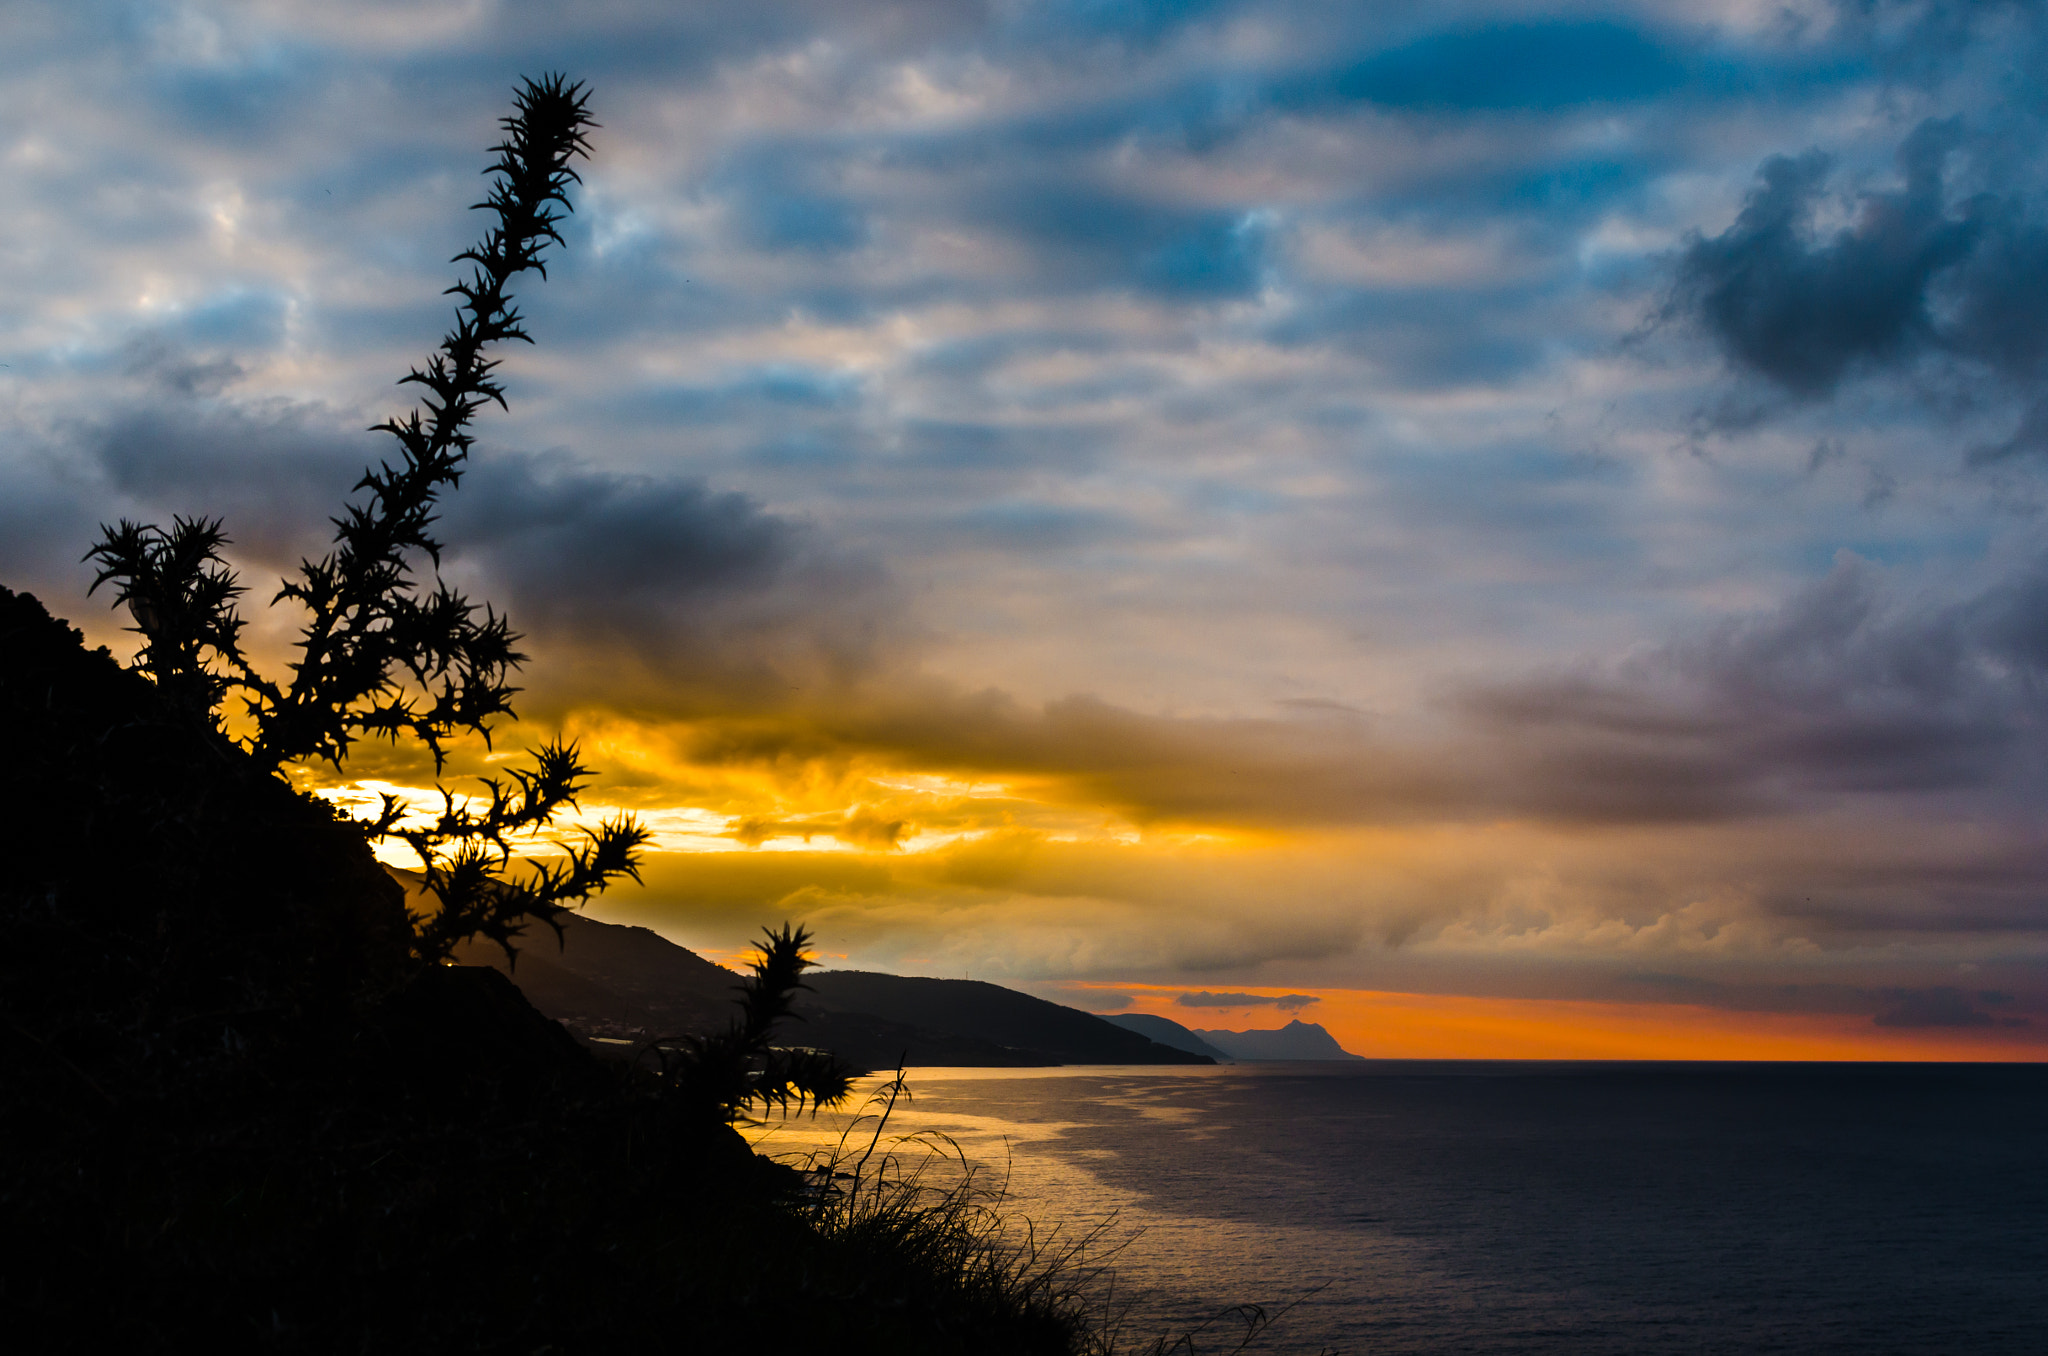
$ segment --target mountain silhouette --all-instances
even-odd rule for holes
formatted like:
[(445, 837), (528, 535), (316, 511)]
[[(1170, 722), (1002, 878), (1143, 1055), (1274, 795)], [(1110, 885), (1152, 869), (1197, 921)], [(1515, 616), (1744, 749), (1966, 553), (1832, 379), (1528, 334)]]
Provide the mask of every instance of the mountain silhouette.
[(1042, 1053), (1050, 1063), (1109, 1064), (1175, 1064), (1214, 1063), (1212, 1057), (1167, 1046), (1094, 1015), (982, 981), (911, 977), (859, 971), (825, 971), (809, 976), (814, 1002), (827, 1012), (861, 1012), (923, 1028), (962, 1035), (1016, 1050)]
[[(909, 1065), (961, 1067), (1025, 1067), (1080, 1063), (1172, 1064), (1213, 1062), (1213, 1055), (1174, 1048), (1086, 1013), (984, 982), (841, 971), (810, 973), (782, 1039), (792, 1044), (827, 1050), (870, 1070)], [(545, 932), (510, 961), (499, 947), (479, 939), (459, 948), (455, 958), (464, 965), (489, 965), (511, 978), (533, 1005), (588, 1041), (637, 1041), (715, 1031), (731, 1019), (739, 976), (650, 930), (576, 915), (562, 918), (561, 945), (552, 947)]]
[(1204, 1040), (1194, 1031), (1168, 1018), (1147, 1014), (1119, 1014), (1105, 1016), (1104, 1020), (1138, 1033), (1157, 1043), (1224, 1062), (1231, 1058), (1226, 1052)]
[(1236, 1060), (1250, 1062), (1300, 1060), (1361, 1060), (1365, 1058), (1343, 1050), (1332, 1036), (1320, 1025), (1294, 1019), (1282, 1028), (1236, 1032), (1223, 1030), (1195, 1030), (1192, 1034)]

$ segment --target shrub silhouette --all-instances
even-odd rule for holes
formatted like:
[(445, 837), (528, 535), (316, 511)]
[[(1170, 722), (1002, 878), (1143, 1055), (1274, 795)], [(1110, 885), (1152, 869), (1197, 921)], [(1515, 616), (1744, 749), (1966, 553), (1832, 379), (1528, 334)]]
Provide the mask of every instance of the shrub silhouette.
[(853, 1071), (828, 1052), (798, 1047), (777, 1047), (770, 1043), (778, 1023), (791, 1014), (795, 992), (805, 986), (800, 975), (815, 963), (804, 953), (810, 939), (806, 929), (786, 924), (780, 930), (767, 930), (751, 965), (752, 975), (741, 985), (740, 1014), (721, 1032), (651, 1041), (649, 1047), (660, 1059), (660, 1076), (668, 1090), (697, 1114), (728, 1121), (744, 1116), (752, 1107), (801, 1110), (807, 1101), (814, 1110), (843, 1101), (851, 1091)]
[[(511, 299), (510, 284), (523, 271), (545, 275), (545, 249), (563, 242), (558, 228), (594, 123), (583, 84), (552, 76), (523, 83), (487, 172), (495, 179), (480, 209), (494, 218), (480, 242), (455, 257), (471, 271), (448, 290), (461, 298), (455, 323), (434, 353), (399, 382), (427, 389), (420, 406), (374, 427), (397, 441), (397, 457), (365, 472), (337, 524), (333, 551), (283, 582), (273, 600), (306, 610), (288, 685), (262, 675), (241, 648), (240, 583), (220, 552), (229, 542), (218, 519), (176, 517), (170, 529), (121, 520), (86, 554), (99, 568), (91, 590), (111, 584), (145, 642), (136, 662), (172, 708), (217, 731), (225, 698), (240, 693), (255, 729), (239, 743), (258, 772), (314, 757), (342, 769), (355, 742), (365, 737), (417, 739), (443, 768), (449, 740), (467, 732), (489, 741), (494, 719), (513, 716), (511, 678), (525, 658), (507, 618), (449, 588), (436, 574), (430, 584), (416, 578), (415, 561), (439, 563), (442, 544), (431, 531), (440, 494), (457, 486), (474, 440), (470, 424), (485, 404), (507, 405), (490, 348), (509, 340), (532, 342)], [(387, 794), (365, 833), (404, 842), (423, 863), (422, 886), (436, 906), (410, 914), (412, 950), (421, 961), (444, 961), (471, 938), (488, 937), (516, 961), (515, 940), (535, 918), (561, 932), (558, 916), (623, 876), (635, 879), (647, 831), (627, 814), (586, 829), (554, 859), (514, 859), (515, 845), (573, 807), (590, 774), (574, 744), (557, 740), (528, 751), (533, 765), (482, 779), (483, 796), (459, 798), (443, 785), (439, 811), (417, 822), (406, 802)], [(800, 980), (806, 934), (787, 925), (767, 938), (762, 961), (743, 987), (742, 1016), (726, 1033), (687, 1038), (664, 1056), (663, 1086), (721, 1121), (751, 1106), (827, 1105), (845, 1096), (852, 1072), (829, 1055), (776, 1048), (770, 1038)]]
[[(461, 298), (455, 324), (426, 362), (400, 381), (427, 390), (420, 406), (375, 426), (397, 442), (397, 457), (366, 471), (336, 524), (333, 550), (283, 582), (273, 600), (305, 609), (289, 683), (264, 676), (241, 648), (240, 583), (220, 552), (229, 543), (220, 520), (176, 518), (169, 530), (125, 520), (106, 528), (86, 558), (99, 566), (92, 590), (111, 584), (145, 642), (136, 663), (176, 709), (218, 727), (222, 702), (241, 696), (254, 732), (239, 742), (259, 770), (317, 758), (340, 770), (360, 738), (417, 739), (443, 768), (449, 740), (470, 733), (489, 742), (493, 720), (513, 716), (511, 677), (524, 659), (507, 618), (415, 570), (422, 559), (438, 567), (442, 543), (431, 533), (440, 493), (458, 485), (474, 439), (470, 425), (483, 405), (506, 402), (490, 349), (509, 340), (532, 342), (511, 299), (510, 284), (522, 272), (545, 274), (544, 250), (555, 243), (592, 122), (585, 87), (554, 76), (523, 84), (487, 172), (495, 181), (481, 204), (494, 220), (479, 243), (456, 257), (471, 273), (448, 290)], [(588, 828), (553, 861), (527, 859), (515, 877), (513, 842), (546, 827), (571, 807), (590, 774), (574, 745), (557, 741), (530, 751), (533, 766), (483, 780), (483, 809), (441, 787), (442, 808), (423, 823), (409, 823), (410, 805), (389, 795), (366, 828), (371, 837), (401, 839), (422, 859), (425, 890), (437, 906), (414, 917), (414, 950), (424, 960), (445, 960), (458, 943), (481, 934), (511, 951), (530, 919), (548, 923), (623, 875), (637, 879), (637, 855), (648, 834), (628, 815)]]
[(524, 83), (488, 171), (497, 178), (479, 209), (496, 217), (481, 241), (455, 258), (472, 263), (471, 276), (448, 289), (462, 297), (455, 326), (427, 362), (400, 381), (428, 388), (424, 406), (375, 426), (398, 441), (398, 462), (366, 471), (356, 488), (369, 493), (337, 518), (334, 550), (318, 562), (306, 561), (275, 595), (307, 609), (288, 685), (255, 671), (240, 647), (235, 599), (244, 592), (218, 553), (227, 542), (219, 520), (175, 520), (171, 531), (125, 521), (107, 529), (87, 557), (101, 566), (93, 589), (112, 581), (146, 641), (140, 667), (181, 705), (208, 714), (230, 690), (243, 693), (257, 730), (244, 746), (261, 767), (318, 757), (340, 768), (353, 742), (366, 735), (418, 737), (442, 763), (446, 739), (465, 731), (487, 736), (492, 719), (511, 713), (509, 676), (523, 659), (507, 621), (436, 580), (426, 589), (413, 579), (417, 556), (439, 564), (441, 543), (430, 533), (439, 494), (459, 483), (473, 440), (469, 425), (483, 404), (506, 404), (488, 349), (509, 339), (531, 342), (507, 290), (518, 273), (545, 270), (543, 255), (569, 205), (567, 186), (581, 180), (569, 162), (588, 151), (588, 93), (558, 76)]

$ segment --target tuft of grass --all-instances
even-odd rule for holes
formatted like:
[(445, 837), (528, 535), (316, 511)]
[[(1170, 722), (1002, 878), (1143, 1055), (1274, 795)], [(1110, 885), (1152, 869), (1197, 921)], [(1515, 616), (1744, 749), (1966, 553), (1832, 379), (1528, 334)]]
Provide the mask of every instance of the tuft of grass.
[[(942, 1326), (965, 1321), (988, 1333), (1015, 1333), (1022, 1349), (1095, 1356), (1095, 1299), (1111, 1220), (1077, 1236), (1040, 1228), (1005, 1206), (1009, 1198), (1007, 1177), (973, 1162), (952, 1138), (934, 1133), (881, 1138), (896, 1104), (911, 1097), (900, 1067), (894, 1078), (877, 1090), (830, 1148), (791, 1156), (803, 1182), (799, 1204), (806, 1221), (835, 1256), (870, 1259), (900, 1288), (913, 1277), (907, 1302)], [(935, 1348), (949, 1334), (934, 1330)]]
[(893, 1079), (876, 1089), (830, 1147), (778, 1156), (801, 1175), (803, 1212), (820, 1237), (840, 1255), (878, 1259), (899, 1276), (927, 1277), (928, 1289), (916, 1300), (930, 1311), (999, 1319), (987, 1329), (1027, 1333), (1070, 1356), (1196, 1356), (1253, 1351), (1301, 1298), (1275, 1311), (1253, 1304), (1233, 1306), (1179, 1336), (1137, 1336), (1127, 1331), (1130, 1302), (1117, 1298), (1114, 1258), (1138, 1235), (1120, 1234), (1114, 1214), (1079, 1233), (1042, 1226), (1012, 1207), (1008, 1170), (975, 1163), (951, 1136), (929, 1131), (883, 1140), (890, 1115), (911, 1094), (900, 1067)]
[[(812, 1222), (826, 1238), (858, 1252), (892, 1256), (916, 1271), (940, 1279), (952, 1304), (1013, 1316), (1032, 1328), (1066, 1332), (1074, 1349), (1083, 1351), (1097, 1284), (1103, 1273), (1102, 1246), (1110, 1221), (1077, 1235), (1041, 1228), (1022, 1215), (1005, 1209), (1007, 1183), (988, 1169), (970, 1162), (958, 1145), (939, 1135), (909, 1138), (876, 1160), (844, 1190), (834, 1181), (817, 1196)], [(815, 1166), (814, 1175), (826, 1178), (844, 1169), (829, 1159)]]

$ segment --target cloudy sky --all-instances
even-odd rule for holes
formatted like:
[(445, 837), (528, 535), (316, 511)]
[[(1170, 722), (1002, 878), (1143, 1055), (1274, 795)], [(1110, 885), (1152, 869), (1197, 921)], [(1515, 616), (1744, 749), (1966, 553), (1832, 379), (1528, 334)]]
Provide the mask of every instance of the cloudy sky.
[[(1848, 3), (1387, 4), (1050, 0), (173, 3), (7, 0), (0, 27), (0, 574), (125, 654), (132, 646), (78, 562), (102, 520), (221, 514), (254, 595), (311, 551), (380, 439), (362, 430), (404, 404), (392, 382), (439, 337), (497, 119), (520, 75), (559, 69), (592, 84), (601, 130), (550, 278), (521, 290), (535, 345), (511, 354), (470, 475), (445, 507), (446, 574), (509, 611), (532, 653), (512, 746), (568, 731), (605, 775), (586, 809), (636, 808), (661, 834), (644, 889), (615, 892), (597, 911), (727, 955), (761, 923), (807, 919), (837, 964), (999, 980), (1100, 1010), (1160, 1011), (1209, 1028), (1319, 1019), (1364, 1054), (2048, 1054), (2048, 17), (2038, 5)], [(371, 749), (329, 788), (427, 784), (416, 756)], [(291, 634), (284, 611), (257, 621), (265, 645)]]

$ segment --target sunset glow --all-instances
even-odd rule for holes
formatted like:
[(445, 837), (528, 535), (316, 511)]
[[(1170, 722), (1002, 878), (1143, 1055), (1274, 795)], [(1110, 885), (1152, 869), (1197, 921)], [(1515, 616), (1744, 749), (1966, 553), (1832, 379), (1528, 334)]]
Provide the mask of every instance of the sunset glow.
[[(1875, 1030), (1866, 1017), (1732, 1012), (1694, 1005), (1630, 1004), (1329, 990), (1293, 1015), (1325, 1026), (1348, 1052), (1379, 1059), (1700, 1060), (1729, 1061), (2034, 1061), (2048, 1058), (2048, 1043), (2039, 1031), (2022, 1027), (1964, 1032)], [(1175, 992), (1144, 986), (1124, 1011), (1152, 1013), (1196, 1028), (1249, 1029), (1280, 1025), (1267, 1008), (1192, 1011), (1175, 1003)]]
[[(222, 515), (247, 595), (249, 650), (278, 673), (297, 621), (271, 582), (326, 544), (406, 370), (453, 305), (443, 294), (494, 117), (514, 77), (575, 59), (602, 127), (546, 280), (519, 284), (525, 326), (460, 484), (439, 507), (443, 576), (521, 631), (518, 714), (437, 771), (457, 795), (542, 740), (574, 739), (594, 771), (582, 822), (635, 813), (653, 834), (643, 875), (594, 909), (726, 958), (765, 925), (805, 921), (832, 965), (990, 980), (1074, 1004), (1189, 1018), (1177, 993), (1313, 994), (1301, 1012), (1361, 1055), (1438, 1058), (2043, 1059), (2048, 1033), (2048, 142), (2033, 91), (2048, 29), (2030, 9), (1624, 4), (1583, 11), (1313, 4), (723, 7), (704, 20), (626, 2), (507, 17), (488, 4), (364, 5), (361, 25), (284, 0), (103, 24), (52, 5), (10, 28), (0, 149), (18, 219), (0, 261), (0, 572), (125, 657), (135, 645), (79, 558), (100, 522)], [(434, 801), (437, 769), (421, 750), (372, 742), (294, 777), (345, 806)]]

